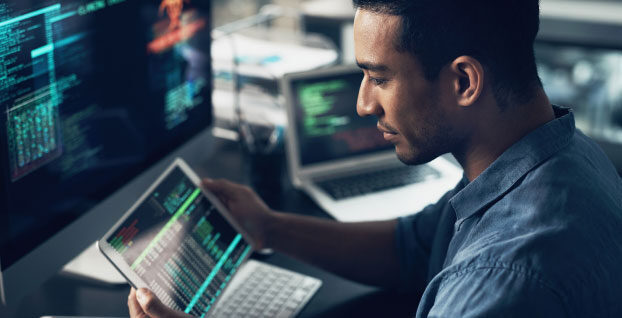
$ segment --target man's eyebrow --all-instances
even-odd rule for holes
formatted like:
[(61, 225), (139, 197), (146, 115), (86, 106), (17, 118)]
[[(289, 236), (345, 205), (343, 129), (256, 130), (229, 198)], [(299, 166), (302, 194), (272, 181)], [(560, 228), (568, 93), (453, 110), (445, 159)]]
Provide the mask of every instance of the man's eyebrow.
[(387, 71), (389, 68), (386, 66), (381, 64), (377, 64), (361, 62), (357, 62), (358, 67), (365, 70), (376, 71), (380, 72), (385, 71)]

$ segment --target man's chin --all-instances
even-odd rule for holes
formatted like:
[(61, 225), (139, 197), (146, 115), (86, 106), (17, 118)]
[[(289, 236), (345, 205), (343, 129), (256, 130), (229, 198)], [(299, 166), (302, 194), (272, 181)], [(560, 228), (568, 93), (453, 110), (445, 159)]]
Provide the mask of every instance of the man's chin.
[(396, 146), (396, 155), (400, 161), (407, 165), (419, 165), (427, 163), (433, 160), (439, 156), (437, 155), (429, 154), (418, 152), (413, 150), (407, 151), (402, 151)]

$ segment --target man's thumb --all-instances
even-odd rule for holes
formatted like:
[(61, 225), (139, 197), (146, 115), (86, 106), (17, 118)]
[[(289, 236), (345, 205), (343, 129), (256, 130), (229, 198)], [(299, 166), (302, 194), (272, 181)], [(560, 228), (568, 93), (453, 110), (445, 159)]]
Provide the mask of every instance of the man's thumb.
[(165, 317), (171, 315), (171, 309), (167, 308), (149, 289), (141, 288), (136, 291), (136, 296), (137, 300), (145, 313), (152, 317)]

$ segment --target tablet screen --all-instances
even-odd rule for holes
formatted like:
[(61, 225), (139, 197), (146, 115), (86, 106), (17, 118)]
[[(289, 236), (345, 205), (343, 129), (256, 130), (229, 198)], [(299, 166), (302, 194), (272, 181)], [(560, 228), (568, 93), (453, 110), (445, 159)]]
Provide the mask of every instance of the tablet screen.
[(106, 240), (109, 245), (120, 254), (130, 267), (167, 306), (199, 317), (207, 312), (212, 306), (246, 256), (252, 248), (215, 208), (201, 191), (184, 173), (180, 168), (175, 167), (168, 175)]

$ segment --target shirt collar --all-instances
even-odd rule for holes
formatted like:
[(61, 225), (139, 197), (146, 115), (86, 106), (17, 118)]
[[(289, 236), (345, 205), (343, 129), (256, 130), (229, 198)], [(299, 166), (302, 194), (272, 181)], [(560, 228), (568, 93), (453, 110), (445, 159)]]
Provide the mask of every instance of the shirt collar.
[[(460, 222), (476, 213), (504, 194), (521, 178), (536, 166), (553, 155), (569, 143), (575, 131), (574, 115), (569, 108), (553, 106), (556, 118), (538, 128), (522, 138), (503, 153), (481, 174), (449, 200), (456, 213), (457, 222)], [(468, 182), (465, 177), (461, 182)]]

